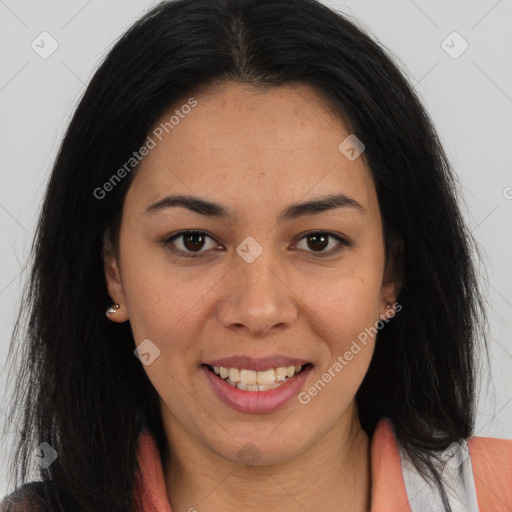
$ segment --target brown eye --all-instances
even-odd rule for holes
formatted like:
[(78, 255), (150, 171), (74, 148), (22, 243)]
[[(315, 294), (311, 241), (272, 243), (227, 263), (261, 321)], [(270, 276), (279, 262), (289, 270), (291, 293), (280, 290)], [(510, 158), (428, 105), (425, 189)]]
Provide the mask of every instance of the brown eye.
[[(339, 236), (329, 232), (323, 232), (319, 231), (310, 233), (302, 237), (301, 240), (306, 240), (306, 248), (307, 252), (319, 253), (319, 256), (334, 254), (349, 244), (344, 239)], [(331, 243), (332, 239), (339, 243)], [(326, 247), (330, 247), (330, 250), (326, 251)]]
[[(189, 258), (194, 258), (209, 254), (214, 247), (219, 247), (213, 238), (203, 231), (191, 230), (178, 233), (164, 240), (163, 243), (169, 251), (180, 257)], [(331, 255), (340, 251), (346, 246), (350, 246), (348, 242), (338, 235), (328, 232), (319, 231), (308, 233), (299, 240), (306, 240), (306, 252), (315, 253), (319, 257)], [(212, 241), (210, 248), (203, 250), (207, 245), (208, 239)]]
[(204, 246), (205, 240), (205, 236), (200, 233), (192, 233), (185, 235), (183, 235), (183, 239), (184, 243), (183, 244), (187, 250), (193, 251), (200, 250)]
[[(214, 242), (213, 238), (201, 231), (183, 231), (163, 241), (164, 245), (173, 253), (181, 257), (198, 257), (205, 253), (209, 252), (209, 250), (202, 250), (207, 244), (208, 238)], [(210, 248), (214, 248), (217, 244), (213, 243)]]

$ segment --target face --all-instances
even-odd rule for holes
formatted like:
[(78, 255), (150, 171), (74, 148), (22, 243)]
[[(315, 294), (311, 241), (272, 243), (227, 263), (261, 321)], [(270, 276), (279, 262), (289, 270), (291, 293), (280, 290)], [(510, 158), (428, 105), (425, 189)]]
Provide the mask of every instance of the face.
[[(260, 88), (224, 83), (194, 96), (195, 107), (182, 109), (178, 122), (158, 136), (150, 135), (157, 144), (141, 162), (125, 199), (120, 232), (118, 257), (105, 261), (109, 294), (122, 306), (112, 320), (130, 322), (136, 346), (144, 342), (145, 370), (161, 399), (162, 417), (172, 446), (195, 446), (204, 456), (242, 463), (246, 455), (266, 464), (291, 460), (336, 432), (354, 415), (354, 397), (370, 364), (375, 338), (360, 335), (379, 321), (396, 299), (397, 288), (386, 273), (383, 228), (375, 187), (363, 156), (350, 160), (338, 147), (350, 133), (339, 117), (326, 109), (322, 96), (306, 85)], [(194, 210), (170, 200), (177, 195), (217, 204), (219, 208), (201, 206)], [(246, 386), (274, 381), (275, 389), (259, 388), (238, 389), (237, 378)], [(319, 200), (315, 208), (290, 206)], [(211, 366), (230, 367), (217, 377)], [(167, 122), (180, 103), (155, 124)], [(337, 201), (325, 202), (327, 196), (337, 196)], [(227, 373), (233, 385), (221, 378)]]

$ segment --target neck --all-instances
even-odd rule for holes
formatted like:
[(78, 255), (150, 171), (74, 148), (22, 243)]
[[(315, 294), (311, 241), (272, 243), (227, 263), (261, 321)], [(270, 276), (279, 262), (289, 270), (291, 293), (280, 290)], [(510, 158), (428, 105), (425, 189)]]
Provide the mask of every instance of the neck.
[(262, 509), (275, 510), (282, 508), (289, 511), (317, 510), (320, 503), (324, 512), (337, 512), (344, 510), (355, 512), (366, 512), (370, 509), (371, 479), (370, 441), (360, 424), (354, 401), (330, 431), (305, 451), (293, 458), (279, 464), (247, 466), (229, 461), (189, 438), (186, 432), (176, 432), (176, 425), (172, 425), (172, 436), (166, 436), (175, 441), (169, 444), (172, 457), (164, 463), (167, 492), (172, 510), (222, 512), (239, 510), (258, 511)]

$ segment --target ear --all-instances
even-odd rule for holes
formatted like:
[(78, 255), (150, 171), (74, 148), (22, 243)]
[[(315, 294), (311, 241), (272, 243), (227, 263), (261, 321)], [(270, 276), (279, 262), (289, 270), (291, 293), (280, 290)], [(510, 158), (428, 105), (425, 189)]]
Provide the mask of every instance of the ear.
[(404, 248), (402, 240), (395, 239), (389, 252), (383, 277), (381, 289), (380, 316), (381, 319), (391, 317), (403, 307), (397, 303), (397, 298), (402, 287), (403, 279), (403, 260)]
[(103, 237), (102, 254), (104, 266), (105, 278), (108, 293), (114, 303), (116, 303), (120, 306), (115, 313), (106, 316), (113, 322), (120, 323), (127, 321), (129, 317), (126, 307), (126, 302), (124, 294), (118, 261), (114, 250), (112, 246), (111, 237), (109, 231), (106, 231)]

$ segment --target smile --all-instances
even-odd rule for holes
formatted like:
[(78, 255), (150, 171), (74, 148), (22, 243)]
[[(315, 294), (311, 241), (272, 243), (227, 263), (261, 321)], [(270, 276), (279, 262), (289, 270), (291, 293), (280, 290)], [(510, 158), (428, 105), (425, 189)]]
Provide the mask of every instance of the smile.
[(303, 365), (294, 365), (292, 366), (272, 368), (261, 371), (257, 371), (246, 369), (230, 368), (219, 366), (208, 366), (208, 368), (231, 386), (246, 391), (266, 391), (278, 388), (302, 370)]
[(280, 366), (264, 369), (265, 365), (259, 363), (260, 369), (249, 369), (232, 366), (221, 366), (206, 364), (202, 364), (202, 370), (210, 389), (219, 400), (229, 407), (240, 412), (256, 414), (269, 413), (279, 409), (289, 403), (296, 398), (304, 387), (313, 368), (312, 363), (305, 363), (300, 365)]

